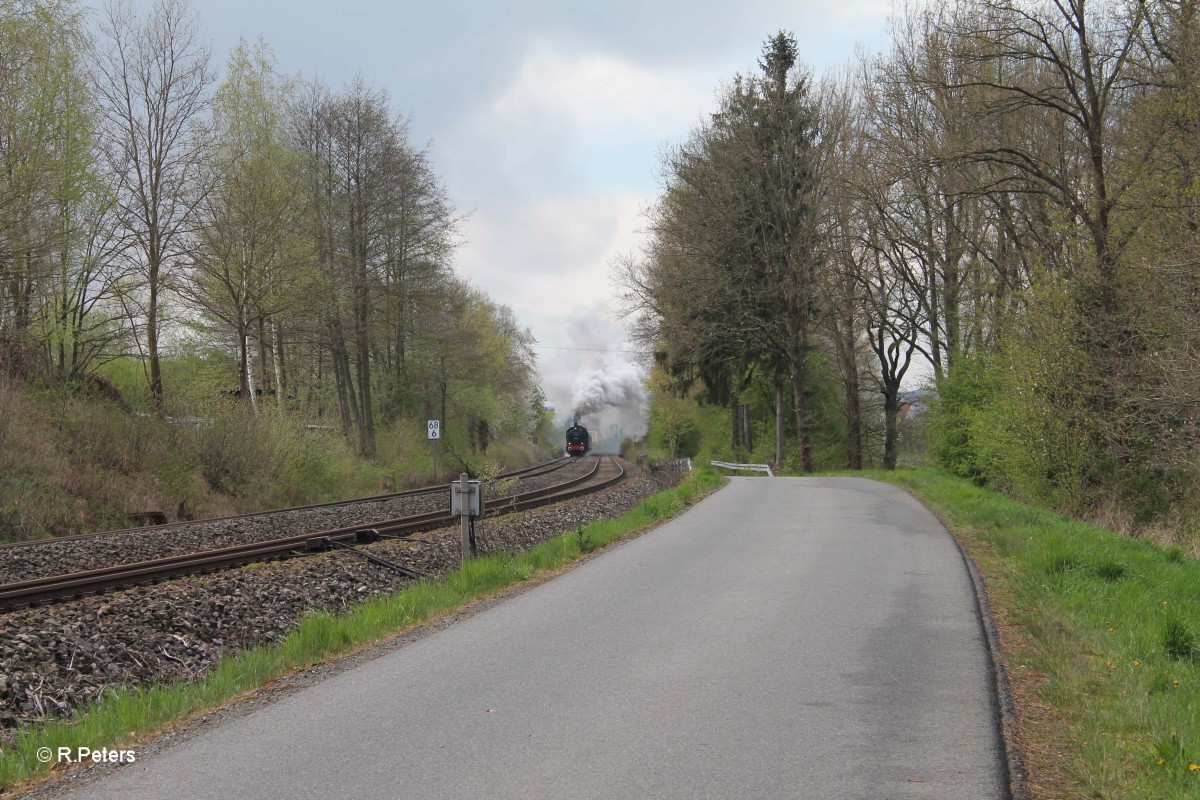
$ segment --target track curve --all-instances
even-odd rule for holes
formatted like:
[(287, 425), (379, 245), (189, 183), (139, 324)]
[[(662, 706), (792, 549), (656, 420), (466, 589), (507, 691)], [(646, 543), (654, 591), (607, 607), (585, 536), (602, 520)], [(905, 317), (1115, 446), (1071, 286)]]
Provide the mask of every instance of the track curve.
[[(0, 584), (0, 611), (68, 599), (83, 595), (235, 567), (260, 561), (292, 557), (323, 550), (333, 545), (349, 545), (369, 543), (383, 537), (403, 537), (455, 523), (457, 519), (440, 510), (410, 516), (316, 532), (310, 532), (269, 540), (75, 572)], [(591, 470), (586, 475), (570, 478), (556, 484), (509, 497), (487, 509), (485, 517), (513, 513), (586, 495), (611, 486), (623, 479), (626, 471), (613, 456), (595, 457)]]

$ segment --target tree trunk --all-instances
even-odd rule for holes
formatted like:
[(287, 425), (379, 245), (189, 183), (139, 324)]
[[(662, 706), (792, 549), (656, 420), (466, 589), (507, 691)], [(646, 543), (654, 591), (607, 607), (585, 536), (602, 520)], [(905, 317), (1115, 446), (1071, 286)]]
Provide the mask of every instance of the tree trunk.
[(800, 367), (794, 364), (791, 375), (795, 420), (797, 428), (797, 441), (800, 453), (800, 467), (802, 472), (811, 473), (813, 469), (809, 414), (803, 376)]
[(947, 370), (952, 368), (958, 356), (963, 350), (960, 309), (962, 289), (962, 279), (960, 265), (963, 254), (962, 234), (959, 228), (960, 221), (953, 203), (949, 201), (943, 212), (946, 224), (942, 295), (942, 312), (945, 328), (945, 347), (946, 355), (943, 367)]
[(775, 465), (777, 469), (782, 467), (784, 456), (784, 413), (783, 409), (784, 401), (784, 391), (782, 386), (777, 385), (775, 407)]
[(275, 320), (273, 316), (270, 322), (276, 387), (276, 407), (278, 416), (285, 416), (285, 406), (286, 390), (284, 370), (283, 343)]
[(853, 470), (861, 470), (863, 466), (863, 440), (860, 389), (857, 361), (851, 354), (845, 383), (846, 401), (847, 434), (848, 438), (847, 451), (848, 467)]
[(262, 388), (264, 396), (268, 393), (270, 385), (268, 369), (268, 355), (269, 351), (266, 339), (266, 321), (264, 317), (260, 315), (257, 321), (257, 334), (259, 357), (259, 386)]
[(359, 437), (359, 453), (366, 458), (375, 458), (377, 451), (373, 414), (370, 339), (369, 333), (370, 313), (366, 248), (364, 226), (352, 209), (351, 217), (352, 254), (356, 262), (356, 271), (354, 279), (354, 329), (357, 373), (360, 397), (358, 421)]
[(740, 406), (735, 395), (731, 395), (730, 402), (731, 446), (732, 451), (735, 455), (735, 457), (742, 445), (741, 433)]
[(331, 325), (332, 341), (331, 354), (343, 431), (344, 436), (349, 439), (354, 429), (353, 422), (357, 417), (356, 400), (351, 378), (344, 340), (338, 323), (334, 321)]
[[(70, 300), (68, 292), (68, 276), (69, 254), (66, 247), (58, 249), (59, 265), (58, 275), (60, 290), (58, 301), (57, 317), (59, 330), (58, 343), (58, 371), (60, 378), (67, 379), (73, 370), (68, 367), (66, 342), (70, 313)], [(78, 338), (72, 334), (72, 351), (77, 346)], [(71, 367), (76, 362), (72, 358)]]
[(246, 371), (248, 388), (247, 395), (250, 406), (257, 416), (257, 410), (256, 387), (254, 379), (253, 366), (249, 358), (249, 335), (248, 333), (243, 336), (243, 348), (247, 355)]
[(749, 404), (741, 404), (741, 412), (743, 431), (743, 442), (747, 453), (752, 453), (754, 448)]
[(156, 410), (161, 410), (163, 402), (163, 389), (158, 342), (159, 266), (156, 260), (156, 255), (152, 254), (149, 275), (149, 302), (147, 314), (147, 349), (149, 361), (149, 386), (153, 405)]
[(447, 432), (449, 427), (448, 414), (448, 380), (446, 372), (445, 355), (439, 353), (439, 369), (437, 382), (438, 392), (438, 418), (441, 422), (441, 429), (443, 438), (447, 437)]
[(889, 470), (895, 469), (897, 462), (898, 420), (899, 405), (898, 401), (899, 383), (889, 383), (884, 388), (885, 439), (884, 443), (883, 468)]
[[(357, 368), (359, 384), (359, 392), (361, 397), (359, 434), (361, 455), (366, 458), (374, 458), (377, 454), (377, 450), (373, 416), (370, 370), (370, 357), (369, 342), (365, 329), (360, 329), (357, 336)], [(365, 319), (360, 322), (365, 327)]]
[(238, 374), (240, 399), (246, 402), (250, 396), (251, 386), (249, 374), (249, 360), (247, 342), (247, 335), (244, 324), (239, 324), (238, 333), (239, 367)]

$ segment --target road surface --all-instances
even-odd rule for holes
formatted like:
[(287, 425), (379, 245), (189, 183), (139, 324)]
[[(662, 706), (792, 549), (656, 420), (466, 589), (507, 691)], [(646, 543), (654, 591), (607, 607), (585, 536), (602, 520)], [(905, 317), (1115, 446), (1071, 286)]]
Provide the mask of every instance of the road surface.
[(684, 515), (545, 584), (448, 628), (125, 767), (69, 796), (79, 798), (287, 798), (809, 798), (816, 800), (1006, 797), (987, 653), (967, 572), (951, 537), (925, 508), (897, 488), (859, 479), (738, 478)]

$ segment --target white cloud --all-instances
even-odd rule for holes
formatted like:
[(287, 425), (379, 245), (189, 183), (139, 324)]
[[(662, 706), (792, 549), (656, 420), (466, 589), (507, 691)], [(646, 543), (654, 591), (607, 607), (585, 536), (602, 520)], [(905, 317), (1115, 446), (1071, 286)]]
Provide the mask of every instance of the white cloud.
[[(589, 330), (603, 332), (604, 348), (618, 348), (626, 335), (612, 313), (616, 305), (610, 265), (618, 254), (638, 251), (642, 238), (642, 209), (657, 196), (658, 153), (664, 143), (678, 143), (716, 106), (716, 92), (738, 72), (754, 71), (760, 33), (746, 39), (746, 47), (695, 47), (671, 55), (646, 47), (643, 57), (609, 39), (607, 44), (567, 34), (554, 39), (544, 32), (515, 56), (489, 96), (478, 96), (437, 139), (438, 162), (460, 207), (473, 210), (465, 231), (469, 242), (456, 253), (456, 269), (497, 302), (510, 306), (545, 348), (538, 352), (544, 390), (561, 414), (569, 413), (572, 387), (581, 370), (603, 366), (585, 351), (550, 349), (554, 347), (579, 347), (579, 319), (590, 319)], [(873, 0), (814, 11), (805, 3), (790, 8), (790, 18), (816, 17), (836, 22), (873, 16), (887, 0)], [(822, 36), (823, 25), (797, 25), (802, 38)]]
[(699, 118), (701, 111), (712, 103), (713, 95), (723, 71), (717, 65), (688, 63), (644, 65), (611, 53), (566, 54), (545, 42), (537, 42), (528, 52), (512, 83), (494, 101), (491, 112), (502, 120), (517, 120), (550, 115), (579, 129), (595, 133), (634, 132), (640, 138), (677, 137)]
[[(616, 255), (636, 249), (640, 241), (641, 212), (645, 199), (637, 196), (595, 193), (565, 196), (480, 210), (470, 223), (470, 243), (456, 254), (459, 271), (486, 290), (495, 300), (518, 309), (536, 309), (544, 317), (565, 318), (573, 307), (581, 305), (611, 305), (612, 289), (609, 265)], [(549, 332), (538, 332), (543, 341), (548, 341)]]

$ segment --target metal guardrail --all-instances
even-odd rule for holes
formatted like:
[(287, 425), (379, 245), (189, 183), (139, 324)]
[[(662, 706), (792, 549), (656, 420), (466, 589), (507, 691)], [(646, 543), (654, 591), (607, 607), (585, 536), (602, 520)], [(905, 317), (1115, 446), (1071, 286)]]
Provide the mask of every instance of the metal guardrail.
[(736, 470), (747, 471), (764, 472), (770, 477), (774, 477), (771, 468), (769, 464), (739, 464), (713, 460), (711, 464), (716, 467)]
[(690, 458), (682, 458), (662, 463), (658, 468), (668, 471), (677, 472), (691, 472), (693, 469), (692, 459)]

